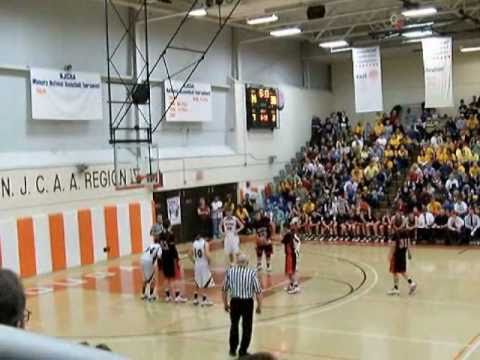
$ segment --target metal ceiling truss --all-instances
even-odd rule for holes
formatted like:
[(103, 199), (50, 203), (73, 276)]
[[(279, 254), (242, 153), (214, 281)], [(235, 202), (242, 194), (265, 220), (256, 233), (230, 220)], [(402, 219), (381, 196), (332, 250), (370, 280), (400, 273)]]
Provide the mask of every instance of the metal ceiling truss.
[[(152, 143), (152, 130), (150, 100), (149, 94), (150, 86), (150, 76), (148, 46), (142, 52), (137, 43), (137, 35), (136, 22), (140, 19), (146, 20), (148, 16), (148, 0), (141, 0), (137, 8), (128, 10), (128, 21), (119, 7), (118, 3), (111, 0), (104, 0), (105, 12), (106, 42), (107, 64), (107, 79), (108, 103), (110, 138), (109, 142), (114, 145), (120, 143)], [(122, 75), (122, 65), (126, 60), (119, 56), (119, 49), (125, 45), (129, 51), (129, 58), (126, 63), (131, 62), (132, 76)], [(117, 42), (112, 39), (115, 33), (112, 27), (113, 23), (121, 25), (123, 33)], [(118, 89), (114, 88), (115, 84), (121, 86), (125, 95), (113, 95)], [(145, 44), (148, 44), (148, 27), (145, 27), (143, 35)], [(139, 101), (138, 97), (143, 91), (143, 100)]]
[[(348, 38), (352, 39), (370, 36), (368, 34), (384, 31), (395, 31), (390, 20), (391, 15), (396, 9), (400, 10), (400, 8), (382, 8), (382, 9), (358, 11), (335, 16), (329, 19), (328, 17), (322, 19), (324, 25), (321, 30), (318, 30), (316, 25), (304, 30), (302, 34), (314, 34), (313, 42), (332, 40), (338, 38)], [(446, 1), (435, 1), (440, 10), (436, 15), (435, 20), (441, 24), (434, 24), (433, 29), (456, 24), (452, 21), (448, 22), (447, 20), (454, 20), (455, 18), (469, 21), (476, 24), (477, 19), (475, 15), (480, 11), (480, 4), (472, 6), (468, 6), (465, 0)], [(413, 20), (413, 23), (419, 23), (428, 21), (430, 19), (426, 19)], [(336, 20), (341, 19), (341, 21)]]
[[(116, 0), (104, 0), (105, 10), (108, 103), (110, 136), (109, 142), (114, 145), (122, 143), (133, 144), (152, 143), (154, 133), (158, 128), (177, 99), (211, 48), (239, 5), (242, 0), (233, 0), (234, 4), (224, 17), (222, 13), (222, 6), (219, 1), (216, 23), (218, 27), (206, 46), (201, 49), (197, 49), (175, 45), (175, 41), (185, 24), (189, 19), (189, 12), (200, 6), (200, 0), (190, 2), (188, 9), (179, 14), (167, 13), (164, 17), (181, 17), (179, 24), (164, 48), (155, 60), (150, 65), (148, 24), (150, 11), (157, 11), (158, 2), (153, 4), (150, 0), (141, 0), (131, 3), (128, 22), (122, 15), (119, 6), (125, 6), (127, 2)], [(168, 77), (163, 79), (165, 86), (169, 86), (174, 99), (165, 106), (165, 110), (157, 121), (152, 121), (150, 98), (150, 81), (153, 73), (159, 66), (163, 66)], [(172, 69), (167, 62), (167, 55), (170, 50), (192, 54), (196, 56), (195, 60), (180, 69)], [(120, 48), (127, 43), (129, 51), (129, 59), (132, 75), (128, 76), (122, 75), (121, 69), (125, 59), (118, 57)], [(115, 24), (120, 23), (124, 32), (118, 41), (111, 39), (114, 32), (112, 28), (114, 21), (110, 17), (115, 17)], [(187, 74), (180, 89), (173, 89), (172, 79), (184, 73)], [(114, 95), (114, 85), (119, 85), (123, 87), (124, 93), (120, 98)], [(137, 43), (141, 38), (143, 42), (143, 49)], [(137, 24), (145, 25), (137, 28)], [(139, 34), (140, 28), (143, 33)]]
[[(218, 27), (214, 35), (210, 39), (206, 47), (201, 50), (174, 46), (173, 43), (183, 25), (188, 18), (188, 13), (198, 6), (199, 0), (195, 0), (185, 15), (176, 31), (159, 57), (152, 68), (151, 73), (156, 69), (160, 62), (162, 62), (165, 68), (168, 77), (164, 79), (165, 83), (165, 86), (170, 86), (171, 93), (174, 94), (173, 100), (167, 105), (159, 120), (153, 125), (153, 132), (157, 131), (161, 123), (165, 118), (168, 112), (175, 103), (177, 99), (199, 66), (204, 60), (206, 55), (213, 45), (225, 27), (240, 4), (241, 0), (236, 0), (233, 6), (225, 17), (222, 17), (222, 5), (217, 5), (218, 11)], [(171, 49), (181, 51), (193, 53), (197, 54), (198, 57), (191, 63), (173, 73), (171, 73), (166, 60), (167, 51)], [(188, 73), (182, 85), (178, 91), (174, 91), (172, 84), (172, 78), (183, 73)]]
[[(254, 14), (246, 12), (240, 17), (236, 17), (229, 22), (229, 26), (257, 32), (262, 35), (257, 39), (262, 40), (272, 39), (269, 35), (270, 30), (292, 26), (300, 26), (304, 33), (295, 37), (299, 40), (305, 40), (314, 44), (346, 37), (355, 41), (365, 41), (372, 40), (369, 34), (392, 30), (391, 14), (400, 14), (405, 5), (436, 6), (440, 10), (434, 17), (419, 19), (410, 19), (407, 23), (418, 23), (432, 19), (443, 24), (450, 20), (456, 19), (463, 21), (467, 24), (462, 31), (458, 29), (459, 24), (438, 26), (435, 28), (443, 28), (444, 33), (454, 33), (456, 38), (474, 31), (479, 14), (479, 9), (480, 0), (373, 0), (322, 0), (321, 2), (326, 8), (326, 14), (322, 19), (308, 20), (306, 16), (306, 7), (319, 4), (319, 0), (292, 0), (292, 4), (282, 5), (277, 7), (263, 8), (261, 13)], [(187, 0), (177, 0), (168, 5), (159, 1), (152, 2), (152, 12), (158, 12), (161, 20), (164, 16), (171, 17), (182, 16), (186, 10)], [(248, 26), (245, 22), (246, 18), (274, 13), (280, 17), (280, 21), (262, 26)], [(202, 21), (219, 22), (216, 14), (210, 12), (208, 16), (198, 19)], [(247, 9), (255, 1), (244, 0), (243, 6)], [(260, 4), (263, 0), (256, 0), (255, 5)]]
[[(303, 32), (302, 36), (313, 43), (347, 37), (351, 38), (368, 37), (369, 33), (392, 29), (391, 18), (392, 14), (399, 14), (406, 4), (422, 6), (435, 6), (440, 10), (434, 18), (438, 21), (450, 20), (456, 17), (475, 23), (477, 14), (480, 10), (477, 6), (480, 2), (479, 0), (413, 0), (408, 2), (401, 0), (374, 1), (358, 0), (333, 0), (321, 2), (326, 6), (326, 15), (321, 19), (308, 20), (305, 15), (306, 6), (312, 3), (303, 2), (284, 10), (280, 9), (266, 9), (265, 13), (275, 12), (282, 19), (281, 13), (288, 13), (285, 20), (252, 29), (260, 32), (267, 33), (274, 29), (293, 26), (298, 26), (302, 28)], [(415, 23), (425, 21), (429, 18), (423, 19), (413, 19), (409, 21)], [(296, 9), (298, 19), (292, 17)], [(240, 23), (243, 19), (237, 19), (236, 25)], [(462, 9), (467, 16), (461, 14)], [(358, 4), (364, 5), (361, 9)]]

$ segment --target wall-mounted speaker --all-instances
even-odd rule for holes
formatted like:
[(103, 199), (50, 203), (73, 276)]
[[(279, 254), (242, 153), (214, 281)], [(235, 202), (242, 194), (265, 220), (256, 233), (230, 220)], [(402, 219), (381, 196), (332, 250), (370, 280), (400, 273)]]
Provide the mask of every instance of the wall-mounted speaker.
[(308, 20), (312, 20), (322, 18), (325, 16), (326, 10), (324, 5), (319, 5), (315, 6), (311, 6), (307, 8), (307, 16)]

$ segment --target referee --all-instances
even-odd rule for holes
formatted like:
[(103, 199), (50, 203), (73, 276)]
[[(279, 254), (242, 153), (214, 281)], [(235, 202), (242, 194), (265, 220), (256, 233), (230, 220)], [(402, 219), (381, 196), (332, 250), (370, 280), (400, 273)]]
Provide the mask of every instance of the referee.
[[(228, 269), (226, 273), (223, 289), (223, 299), (225, 311), (230, 313), (231, 326), (229, 344), (230, 342), (230, 356), (236, 356), (239, 342), (239, 335), (238, 326), (241, 317), (242, 319), (242, 340), (240, 345), (239, 354), (240, 357), (249, 355), (247, 351), (251, 340), (253, 317), (254, 302), (253, 297), (256, 296), (257, 302), (256, 314), (261, 314), (262, 296), (262, 290), (258, 279), (256, 270), (248, 267), (248, 257), (244, 254), (239, 254), (237, 261), (237, 265)], [(228, 301), (230, 293), (230, 305)]]

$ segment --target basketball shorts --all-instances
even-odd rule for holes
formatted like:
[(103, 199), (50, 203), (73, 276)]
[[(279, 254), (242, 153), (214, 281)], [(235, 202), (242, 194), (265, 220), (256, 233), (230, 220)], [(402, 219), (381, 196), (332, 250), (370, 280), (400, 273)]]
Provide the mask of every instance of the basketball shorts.
[(270, 257), (273, 253), (273, 246), (270, 242), (270, 244), (257, 244), (256, 250), (257, 256), (257, 257), (261, 257), (264, 253), (267, 257)]
[(166, 259), (161, 263), (164, 276), (168, 279), (181, 279), (181, 271), (179, 262), (175, 259)]
[(151, 259), (141, 259), (142, 268), (143, 272), (143, 278), (145, 282), (149, 282), (153, 279), (155, 270), (155, 268), (154, 264)]
[(289, 276), (293, 275), (298, 271), (297, 267), (298, 265), (298, 258), (297, 254), (293, 253), (294, 254), (286, 254), (285, 263), (285, 274)]
[(240, 245), (239, 236), (237, 235), (227, 235), (224, 240), (224, 250), (227, 255), (234, 255), (239, 253), (240, 252), (239, 243)]
[(401, 274), (405, 273), (407, 269), (407, 265), (406, 252), (402, 251), (401, 252), (395, 253), (392, 258), (390, 265), (390, 272), (393, 274)]
[(215, 286), (210, 269), (209, 268), (208, 264), (204, 263), (197, 263), (194, 270), (195, 274), (194, 273), (195, 282), (198, 288), (203, 289)]

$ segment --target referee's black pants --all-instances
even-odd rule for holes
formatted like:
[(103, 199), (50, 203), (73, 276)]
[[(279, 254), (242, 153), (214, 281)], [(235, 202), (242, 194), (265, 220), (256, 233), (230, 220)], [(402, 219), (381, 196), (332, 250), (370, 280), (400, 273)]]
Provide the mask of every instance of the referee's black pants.
[(232, 298), (230, 304), (230, 317), (231, 321), (230, 336), (230, 352), (236, 352), (239, 342), (239, 332), (238, 330), (240, 318), (242, 318), (242, 338), (239, 351), (239, 355), (243, 355), (246, 353), (251, 341), (253, 317), (254, 303), (253, 299)]

